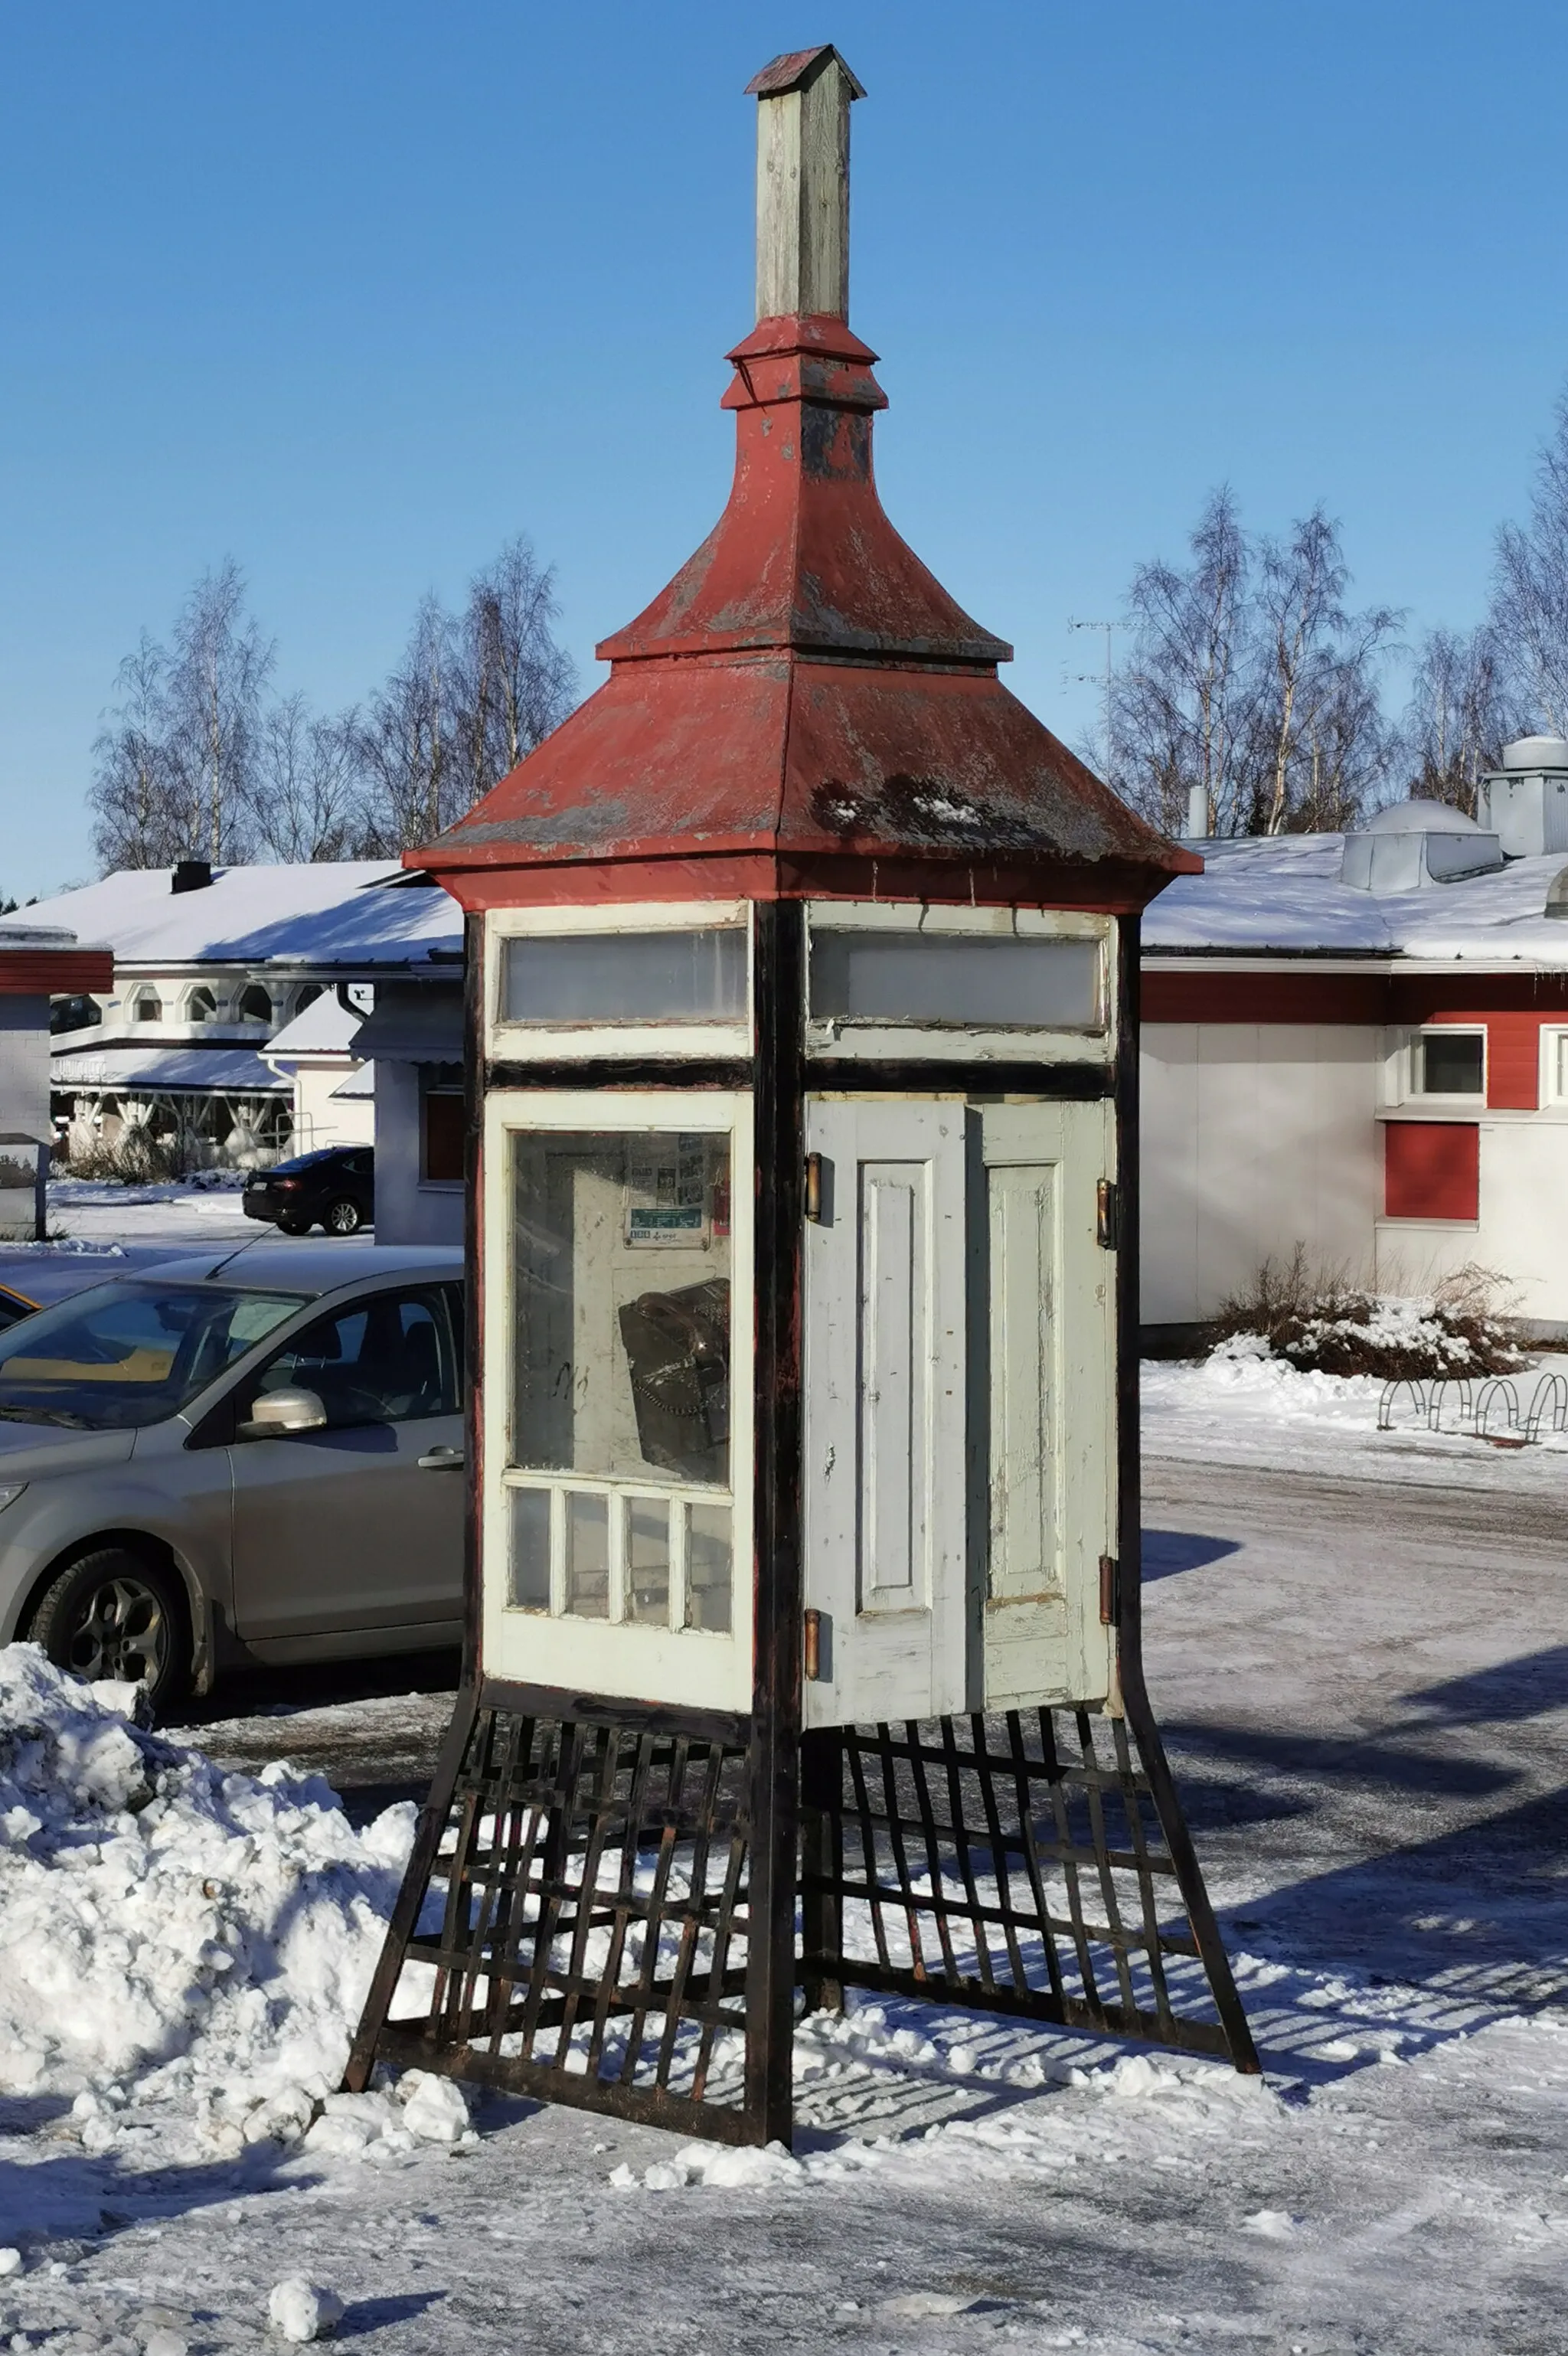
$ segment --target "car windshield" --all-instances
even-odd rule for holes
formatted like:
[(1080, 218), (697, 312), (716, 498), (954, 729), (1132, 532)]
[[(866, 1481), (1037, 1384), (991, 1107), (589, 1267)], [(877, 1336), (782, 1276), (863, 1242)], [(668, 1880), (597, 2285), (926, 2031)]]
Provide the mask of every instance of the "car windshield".
[(0, 1334), (0, 1419), (92, 1430), (137, 1428), (158, 1422), (179, 1412), (196, 1395), (304, 1305), (300, 1296), (148, 1280), (110, 1282), (24, 1320)]

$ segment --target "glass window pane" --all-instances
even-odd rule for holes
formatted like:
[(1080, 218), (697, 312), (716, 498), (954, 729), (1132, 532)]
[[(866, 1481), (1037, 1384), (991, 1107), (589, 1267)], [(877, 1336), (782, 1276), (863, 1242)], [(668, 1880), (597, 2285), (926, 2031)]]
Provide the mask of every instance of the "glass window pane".
[(1093, 940), (987, 937), (828, 931), (813, 933), (810, 959), (810, 1009), (813, 1018), (1016, 1028), (1089, 1028), (1100, 1023), (1100, 945)]
[(1483, 1087), (1484, 1040), (1480, 1033), (1434, 1032), (1424, 1034), (1422, 1042), (1423, 1092), (1433, 1094), (1478, 1094)]
[(452, 1335), (438, 1293), (378, 1294), (308, 1327), (261, 1372), (251, 1398), (270, 1390), (304, 1387), (320, 1397), (332, 1430), (455, 1413), (459, 1401)]
[(571, 1614), (603, 1619), (608, 1613), (609, 1575), (609, 1499), (602, 1494), (568, 1493), (565, 1501), (565, 1610)]
[(631, 1621), (645, 1624), (668, 1625), (670, 1553), (669, 1505), (667, 1501), (634, 1497), (626, 1503), (627, 1616)]
[(548, 1023), (737, 1020), (746, 1012), (746, 935), (740, 927), (626, 934), (522, 937), (505, 943), (501, 1018), (507, 1022)]
[(727, 1485), (729, 1478), (731, 1258), (729, 1140), (724, 1136), (660, 1132), (523, 1132), (513, 1136), (515, 1344), (511, 1460), (517, 1465), (645, 1481), (651, 1477)]
[(688, 1508), (686, 1625), (691, 1628), (729, 1633), (731, 1627), (732, 1553), (731, 1506), (694, 1504)]
[(510, 1492), (512, 1526), (509, 1602), (515, 1608), (549, 1611), (550, 1599), (550, 1494), (549, 1490), (516, 1488)]

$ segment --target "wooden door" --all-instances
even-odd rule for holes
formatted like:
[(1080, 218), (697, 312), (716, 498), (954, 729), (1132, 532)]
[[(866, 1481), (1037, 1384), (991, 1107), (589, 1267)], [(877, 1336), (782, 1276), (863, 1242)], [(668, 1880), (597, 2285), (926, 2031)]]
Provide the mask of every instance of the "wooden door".
[(823, 1157), (822, 1217), (806, 1225), (805, 1329), (806, 1604), (819, 1612), (821, 1675), (805, 1689), (807, 1725), (928, 1716), (965, 1708), (966, 1652), (965, 1108), (959, 1100), (898, 1102), (816, 1098), (807, 1104), (807, 1151)]

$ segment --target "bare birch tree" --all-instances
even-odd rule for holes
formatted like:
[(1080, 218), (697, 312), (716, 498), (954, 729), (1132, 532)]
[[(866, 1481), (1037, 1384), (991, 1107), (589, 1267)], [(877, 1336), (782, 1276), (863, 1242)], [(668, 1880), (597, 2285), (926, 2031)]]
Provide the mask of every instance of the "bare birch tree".
[(559, 616), (552, 568), (539, 566), (529, 541), (521, 534), (507, 543), (493, 564), (473, 579), (458, 637), (459, 744), (466, 770), (464, 787), (470, 805), (526, 756), (563, 719), (576, 700), (576, 673), (571, 659), (556, 642), (550, 626)]
[(1517, 690), (1493, 624), (1485, 623), (1467, 634), (1438, 626), (1427, 633), (1419, 648), (1399, 744), (1413, 794), (1447, 803), (1476, 816), (1479, 777), (1499, 762), (1502, 744), (1528, 724), (1517, 705)]
[(356, 712), (325, 718), (312, 713), (304, 697), (297, 691), (267, 708), (260, 722), (250, 782), (250, 829), (254, 852), (265, 860), (287, 862), (314, 862), (364, 856), (367, 830), (362, 808), (359, 718)]
[(1133, 643), (1129, 659), (1113, 678), (1112, 702), (1112, 775), (1127, 798), (1171, 833), (1185, 829), (1191, 789), (1201, 788), (1210, 832), (1232, 832), (1238, 788), (1236, 749), (1246, 740), (1252, 690), (1248, 631), (1249, 551), (1229, 486), (1213, 492), (1189, 541), (1191, 562), (1184, 570), (1157, 560), (1138, 567), (1128, 593), (1127, 607)]
[(165, 680), (167, 755), (179, 776), (181, 798), (199, 815), (199, 837), (187, 843), (187, 851), (204, 852), (215, 863), (246, 857), (252, 796), (252, 776), (262, 698), (274, 667), (275, 650), (245, 611), (245, 584), (237, 563), (228, 559), (197, 584), (175, 625)]
[(133, 652), (121, 665), (115, 680), (120, 698), (108, 711), (94, 746), (94, 771), (87, 798), (93, 819), (93, 848), (103, 870), (169, 866), (190, 849), (196, 816), (170, 754), (166, 654), (145, 631)]
[(1489, 626), (1520, 701), (1536, 723), (1558, 736), (1568, 734), (1568, 395), (1565, 391), (1557, 403), (1553, 434), (1539, 454), (1531, 519), (1526, 526), (1505, 524), (1499, 532)]
[(1133, 647), (1114, 684), (1114, 780), (1134, 803), (1170, 832), (1185, 829), (1190, 800), (1200, 794), (1209, 833), (1230, 835), (1344, 827), (1380, 791), (1389, 765), (1391, 736), (1381, 710), (1377, 681), (1400, 617), (1383, 607), (1351, 615), (1343, 603), (1349, 578), (1336, 527), (1318, 507), (1283, 541), (1250, 540), (1242, 529), (1232, 493), (1223, 487), (1211, 497), (1190, 539), (1189, 565), (1146, 564), (1136, 573), (1127, 599)]
[(368, 838), (384, 856), (431, 840), (467, 807), (458, 788), (464, 768), (455, 744), (457, 648), (453, 620), (432, 593), (421, 600), (403, 658), (381, 688), (371, 698), (357, 737)]

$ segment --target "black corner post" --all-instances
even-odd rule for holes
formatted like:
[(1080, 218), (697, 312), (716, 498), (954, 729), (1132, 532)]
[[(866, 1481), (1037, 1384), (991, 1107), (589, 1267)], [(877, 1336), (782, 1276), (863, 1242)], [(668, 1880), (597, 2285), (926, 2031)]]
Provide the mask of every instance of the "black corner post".
[(755, 1230), (754, 1670), (750, 1772), (752, 1845), (748, 1915), (746, 2107), (768, 2141), (791, 2139), (796, 1886), (801, 1740), (803, 1582), (802, 1257), (805, 1176), (803, 1031), (805, 914), (798, 901), (759, 904), (755, 913)]

